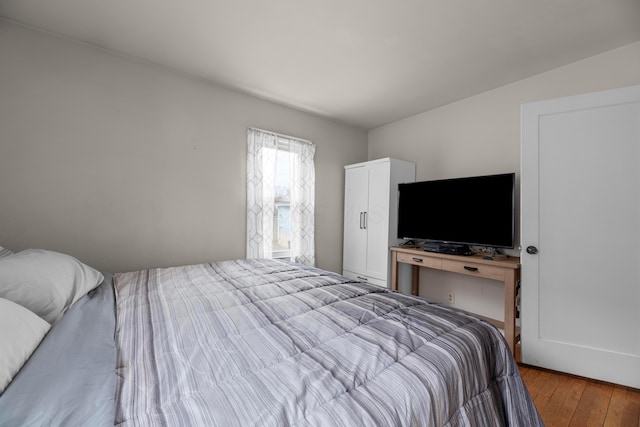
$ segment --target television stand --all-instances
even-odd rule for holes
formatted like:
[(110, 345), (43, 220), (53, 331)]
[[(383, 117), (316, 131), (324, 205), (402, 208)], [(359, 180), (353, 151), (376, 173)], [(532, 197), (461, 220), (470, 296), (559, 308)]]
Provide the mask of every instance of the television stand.
[(496, 280), (504, 283), (504, 322), (482, 316), (480, 317), (497, 327), (504, 330), (504, 336), (513, 355), (515, 346), (520, 339), (519, 328), (516, 328), (516, 288), (520, 278), (520, 257), (509, 257), (493, 260), (485, 259), (482, 254), (463, 256), (431, 252), (427, 252), (423, 250), (398, 247), (391, 247), (391, 290), (398, 291), (398, 263), (404, 263), (412, 265), (412, 295), (418, 295), (419, 275), (420, 267), (428, 268)]

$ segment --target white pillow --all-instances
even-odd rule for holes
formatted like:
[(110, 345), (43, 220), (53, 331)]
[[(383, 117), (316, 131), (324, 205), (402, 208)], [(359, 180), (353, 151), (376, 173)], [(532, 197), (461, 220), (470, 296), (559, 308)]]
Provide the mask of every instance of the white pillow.
[(0, 390), (0, 395), (37, 347), (51, 326), (42, 319), (25, 308), (6, 299), (0, 298), (0, 344)]
[(67, 255), (51, 251), (35, 249), (29, 249), (4, 257), (0, 258), (0, 298), (4, 298), (23, 306), (52, 324), (60, 318), (74, 302), (99, 285), (103, 280), (103, 275), (96, 270)]
[(0, 248), (0, 258), (6, 256), (11, 255), (14, 253), (8, 249), (1, 247)]

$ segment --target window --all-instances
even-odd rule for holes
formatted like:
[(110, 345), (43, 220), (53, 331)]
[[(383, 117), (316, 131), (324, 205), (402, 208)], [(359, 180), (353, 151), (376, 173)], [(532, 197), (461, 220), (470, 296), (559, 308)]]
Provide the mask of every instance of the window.
[(274, 202), (273, 229), (272, 258), (291, 260), (291, 223), (290, 198), (291, 194), (290, 171), (290, 154), (287, 147), (278, 148), (276, 159), (275, 186)]
[(314, 266), (314, 218), (315, 174), (313, 160), (316, 146), (311, 142), (257, 129), (250, 128), (248, 132), (247, 176), (247, 258), (274, 258), (288, 260)]

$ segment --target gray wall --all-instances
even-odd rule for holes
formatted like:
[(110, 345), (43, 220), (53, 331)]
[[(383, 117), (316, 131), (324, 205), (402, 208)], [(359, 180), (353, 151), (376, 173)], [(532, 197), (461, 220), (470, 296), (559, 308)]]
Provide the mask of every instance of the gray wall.
[(184, 75), (0, 20), (0, 245), (16, 250), (32, 247), (45, 248), (69, 253), (102, 270), (120, 271), (245, 257), (246, 159), (246, 129), (252, 126), (301, 137), (316, 142), (316, 250), (318, 267), (341, 272), (342, 254), (343, 165), (367, 160), (367, 135), (364, 131), (226, 89)]
[[(640, 41), (578, 62), (435, 109), (369, 131), (368, 158), (395, 157), (416, 161), (416, 180), (425, 180), (497, 173), (516, 172), (519, 181), (520, 163), (520, 105), (529, 102), (613, 88), (640, 84)], [(445, 302), (450, 291), (455, 293), (456, 306), (477, 311), (485, 315), (503, 319), (502, 287), (493, 281), (471, 278), (423, 269), (421, 274), (420, 295)], [(401, 289), (409, 293), (408, 270), (402, 269)], [(487, 210), (474, 213), (485, 216), (491, 213)]]

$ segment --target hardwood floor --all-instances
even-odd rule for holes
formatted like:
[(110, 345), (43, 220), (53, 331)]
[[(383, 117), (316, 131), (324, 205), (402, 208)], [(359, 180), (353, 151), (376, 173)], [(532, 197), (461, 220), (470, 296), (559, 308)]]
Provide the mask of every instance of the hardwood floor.
[(580, 426), (603, 426), (640, 427), (640, 390), (542, 369), (520, 364), (519, 369), (524, 382), (544, 422), (547, 427)]

